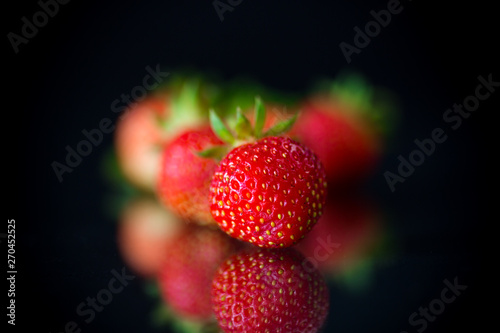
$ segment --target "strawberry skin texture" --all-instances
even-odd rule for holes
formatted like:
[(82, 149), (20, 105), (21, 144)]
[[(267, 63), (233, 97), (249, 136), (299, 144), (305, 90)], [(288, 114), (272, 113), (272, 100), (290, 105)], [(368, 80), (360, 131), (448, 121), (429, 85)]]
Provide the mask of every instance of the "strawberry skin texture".
[(343, 110), (347, 107), (338, 105), (335, 101), (324, 98), (315, 98), (304, 104), (302, 108), (303, 112), (299, 120), (291, 131), (290, 136), (295, 138), (309, 147), (317, 154), (323, 163), (327, 174), (329, 185), (337, 187), (349, 187), (353, 184), (358, 184), (366, 179), (375, 168), (381, 157), (381, 139), (361, 116), (357, 115), (351, 110)]
[(206, 126), (196, 130), (189, 130), (181, 134), (164, 148), (161, 161), (157, 193), (160, 201), (181, 217), (195, 222), (201, 224), (214, 224), (209, 208), (209, 190), (212, 177), (217, 167), (217, 162), (213, 159), (200, 157), (195, 153), (210, 147), (224, 143), (214, 135), (210, 127)]
[(317, 270), (305, 269), (302, 265), (304, 259), (297, 251), (290, 249), (259, 249), (241, 253), (232, 256), (221, 265), (214, 278), (212, 285), (212, 302), (215, 314), (220, 327), (226, 333), (262, 332), (277, 333), (311, 333), (318, 332), (326, 319), (329, 308), (329, 293), (324, 279)]
[(241, 243), (224, 234), (220, 230), (196, 225), (189, 225), (182, 234), (178, 236), (164, 254), (164, 263), (157, 278), (161, 292), (162, 298), (177, 314), (189, 319), (203, 321), (208, 321), (213, 318), (211, 303), (211, 285), (214, 274), (221, 263), (228, 257), (237, 252)]
[(286, 137), (266, 137), (255, 142), (242, 145), (235, 148), (221, 161), (214, 175), (210, 189), (210, 200), (212, 216), (222, 229), (231, 236), (261, 247), (277, 248), (290, 246), (296, 243), (309, 232), (321, 215), (326, 198), (326, 178), (324, 169), (319, 159), (310, 149)]

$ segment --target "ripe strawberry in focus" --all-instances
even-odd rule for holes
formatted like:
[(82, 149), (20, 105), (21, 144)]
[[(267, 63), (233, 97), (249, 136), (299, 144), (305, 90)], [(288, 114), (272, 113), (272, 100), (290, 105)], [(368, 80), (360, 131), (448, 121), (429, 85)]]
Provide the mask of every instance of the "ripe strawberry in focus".
[(124, 174), (131, 183), (145, 190), (149, 190), (153, 189), (156, 182), (156, 176), (158, 172), (160, 153), (160, 148), (166, 140), (168, 136), (159, 125), (158, 118), (168, 118), (170, 112), (168, 106), (169, 100), (166, 94), (159, 94), (150, 96), (143, 100), (130, 106), (125, 112), (118, 122), (115, 135), (115, 145), (118, 159)]
[(212, 301), (215, 314), (220, 327), (225, 333), (251, 332), (290, 333), (318, 332), (326, 320), (329, 308), (329, 296), (327, 286), (323, 278), (317, 270), (305, 269), (303, 265), (304, 257), (292, 249), (281, 250), (255, 249), (254, 250), (233, 255), (220, 266), (213, 280), (212, 287)]
[(162, 153), (162, 157), (160, 165), (157, 193), (161, 201), (179, 216), (201, 224), (209, 224), (214, 223), (209, 207), (209, 191), (211, 179), (217, 167), (217, 163), (214, 159), (204, 158), (196, 154), (208, 148), (224, 144), (221, 140), (215, 136), (210, 127), (206, 126), (196, 130), (189, 130), (183, 133), (166, 145)]
[(382, 215), (374, 201), (362, 196), (348, 194), (328, 198), (323, 215), (315, 227), (296, 248), (314, 265), (322, 272), (332, 276), (342, 272), (360, 263), (374, 252), (381, 239), (381, 229)]
[(326, 92), (317, 92), (312, 94), (305, 100), (300, 108), (302, 112), (299, 120), (292, 130), (290, 135), (311, 148), (320, 158), (324, 165), (329, 183), (333, 189), (337, 188), (342, 189), (358, 185), (368, 178), (374, 171), (381, 159), (384, 149), (384, 136), (392, 125), (392, 119), (394, 108), (392, 99), (369, 86), (360, 76), (349, 76), (335, 82), (332, 89)]
[(211, 187), (211, 205), (212, 215), (222, 229), (231, 236), (262, 247), (288, 247), (299, 241), (306, 233), (310, 231), (322, 214), (326, 196), (326, 178), (322, 164), (313, 152), (306, 147), (286, 137), (266, 137), (255, 142), (236, 147), (222, 160), (214, 175)]
[(143, 197), (132, 201), (125, 207), (121, 214), (118, 229), (118, 237), (117, 241), (122, 257), (128, 266), (143, 277), (152, 277), (158, 272), (165, 258), (165, 254), (166, 250), (173, 240), (185, 226), (177, 217), (166, 210), (154, 199)]
[(231, 236), (261, 247), (279, 248), (293, 245), (309, 232), (321, 215), (326, 197), (326, 178), (324, 169), (318, 157), (307, 147), (287, 137), (279, 135), (293, 125), (294, 118), (289, 119), (275, 125), (262, 134), (265, 123), (265, 109), (263, 103), (257, 98), (254, 125), (239, 111), (233, 134), (213, 111), (210, 114), (212, 126), (221, 139), (232, 144), (232, 148), (221, 161), (213, 177), (210, 189), (210, 206), (213, 217), (223, 231)]
[(177, 314), (189, 319), (200, 321), (208, 321), (213, 318), (210, 299), (212, 278), (219, 265), (229, 256), (239, 249), (240, 243), (216, 229), (194, 225), (188, 225), (183, 233), (178, 236), (164, 254), (165, 260), (158, 277), (158, 281), (163, 299)]

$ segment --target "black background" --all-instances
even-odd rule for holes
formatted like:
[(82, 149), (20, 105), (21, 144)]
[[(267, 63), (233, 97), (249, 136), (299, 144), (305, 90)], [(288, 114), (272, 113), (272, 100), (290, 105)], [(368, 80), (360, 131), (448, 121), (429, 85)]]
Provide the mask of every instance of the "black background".
[[(116, 223), (104, 214), (103, 199), (107, 190), (99, 169), (102, 156), (112, 144), (112, 135), (106, 135), (103, 142), (60, 184), (51, 167), (52, 161), (64, 161), (66, 145), (74, 146), (83, 138), (81, 130), (95, 128), (103, 117), (116, 118), (109, 107), (112, 101), (142, 82), (146, 67), (160, 64), (167, 72), (186, 67), (219, 73), (223, 78), (250, 76), (272, 87), (292, 92), (303, 92), (317, 77), (333, 77), (343, 69), (359, 70), (373, 83), (390, 88), (400, 98), (402, 113), (400, 126), (380, 168), (370, 184), (371, 193), (391, 217), (389, 227), (399, 249), (392, 260), (378, 265), (371, 289), (362, 294), (355, 295), (332, 287), (331, 315), (325, 332), (416, 332), (408, 323), (408, 316), (440, 295), (444, 279), (457, 279), (469, 288), (427, 328), (426, 332), (446, 332), (469, 326), (479, 331), (489, 316), (485, 301), (495, 287), (484, 280), (492, 262), (487, 260), (486, 234), (498, 218), (487, 214), (487, 189), (494, 189), (495, 173), (488, 173), (489, 155), (498, 151), (483, 124), (491, 121), (498, 92), (481, 104), (478, 110), (455, 131), (446, 126), (441, 118), (446, 109), (474, 93), (478, 76), (493, 73), (494, 80), (500, 80), (495, 61), (498, 57), (494, 10), (478, 3), (443, 5), (421, 1), (402, 1), (404, 9), (347, 65), (339, 46), (340, 41), (352, 43), (355, 25), (362, 27), (371, 19), (370, 10), (386, 9), (387, 1), (277, 1), (271, 2), (246, 0), (229, 12), (222, 23), (210, 1), (174, 2), (73, 1), (60, 7), (58, 13), (16, 54), (5, 36), (6, 71), (3, 104), (3, 158), (5, 186), (4, 220), (15, 217), (17, 235), (16, 328), (33, 325), (39, 332), (61, 332), (68, 321), (81, 323), (82, 332), (146, 332), (152, 330), (147, 321), (153, 305), (145, 295), (140, 283), (132, 283), (88, 325), (75, 312), (77, 305), (106, 286), (111, 276), (110, 271), (124, 266), (115, 243)], [(406, 156), (415, 148), (412, 140), (427, 138), (435, 127), (443, 127), (449, 139), (392, 194), (383, 177), (384, 170), (396, 171), (398, 154)], [(4, 36), (9, 32), (20, 33), (23, 16), (30, 17), (41, 8), (35, 1), (25, 1), (22, 5), (9, 3), (4, 10)]]

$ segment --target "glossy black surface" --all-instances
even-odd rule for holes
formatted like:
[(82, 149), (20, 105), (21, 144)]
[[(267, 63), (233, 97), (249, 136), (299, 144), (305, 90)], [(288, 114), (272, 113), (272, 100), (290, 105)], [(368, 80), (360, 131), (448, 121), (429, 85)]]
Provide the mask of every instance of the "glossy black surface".
[[(75, 321), (84, 332), (169, 332), (168, 327), (155, 330), (149, 325), (149, 316), (154, 304), (146, 295), (139, 279), (134, 280), (88, 323), (76, 312), (80, 303), (108, 285), (113, 269), (120, 271), (124, 265), (116, 245), (116, 222), (105, 213), (104, 201), (109, 189), (102, 179), (100, 164), (104, 154), (112, 144), (112, 135), (105, 135), (103, 142), (59, 183), (52, 169), (51, 162), (64, 159), (66, 145), (75, 146), (82, 138), (81, 130), (94, 128), (104, 116), (116, 120), (110, 103), (143, 80), (146, 66), (160, 65), (171, 71), (189, 66), (195, 69), (214, 71), (227, 80), (242, 75), (252, 77), (271, 87), (301, 93), (318, 77), (333, 77), (344, 68), (358, 70), (373, 83), (388, 87), (400, 98), (402, 112), (401, 123), (379, 169), (366, 188), (387, 216), (383, 230), (391, 239), (391, 255), (374, 262), (368, 285), (357, 293), (340, 283), (331, 285), (331, 314), (324, 332), (416, 332), (421, 325), (412, 326), (408, 317), (441, 296), (445, 279), (467, 285), (467, 289), (427, 326), (425, 332), (449, 332), (468, 326), (480, 330), (489, 307), (484, 302), (495, 287), (484, 281), (483, 269), (487, 269), (488, 226), (496, 220), (487, 217), (484, 188), (497, 177), (487, 172), (489, 154), (495, 149), (483, 124), (490, 121), (499, 92), (495, 92), (454, 131), (443, 120), (444, 111), (474, 92), (480, 75), (500, 81), (494, 48), (493, 9), (471, 5), (454, 4), (440, 7), (419, 1), (402, 1), (403, 10), (347, 64), (338, 44), (344, 41), (352, 44), (355, 26), (363, 27), (372, 18), (369, 11), (387, 8), (387, 2), (350, 1), (324, 2), (289, 1), (265, 2), (243, 1), (220, 20), (211, 2), (166, 2), (144, 1), (135, 3), (74, 1), (60, 7), (58, 12), (16, 55), (5, 37), (8, 76), (4, 80), (3, 139), (7, 203), (3, 203), (4, 219), (15, 218), (17, 227), (17, 265), (16, 328), (34, 325), (39, 332), (62, 332), (67, 322)], [(415, 148), (414, 140), (428, 138), (436, 127), (442, 127), (449, 138), (392, 193), (382, 176), (386, 170), (396, 171), (399, 155), (408, 156)], [(21, 18), (41, 10), (39, 5), (32, 1), (21, 6), (8, 5), (5, 33), (21, 31)]]

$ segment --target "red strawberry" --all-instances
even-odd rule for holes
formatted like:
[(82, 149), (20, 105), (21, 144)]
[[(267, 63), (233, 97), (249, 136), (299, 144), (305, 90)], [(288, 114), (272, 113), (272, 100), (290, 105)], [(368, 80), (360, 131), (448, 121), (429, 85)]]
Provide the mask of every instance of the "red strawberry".
[(124, 260), (134, 271), (142, 276), (149, 277), (155, 275), (159, 270), (164, 260), (165, 251), (173, 240), (179, 233), (185, 225), (177, 217), (166, 210), (157, 201), (144, 197), (131, 201), (121, 213), (117, 242), (122, 256)]
[(290, 333), (311, 333), (318, 332), (326, 319), (329, 307), (329, 296), (327, 286), (324, 280), (317, 270), (305, 269), (303, 265), (304, 257), (292, 249), (277, 250), (260, 249), (231, 256), (219, 267), (212, 284), (212, 300), (214, 311), (221, 329), (227, 333), (249, 332)]
[(190, 319), (205, 321), (210, 320), (213, 316), (210, 299), (212, 278), (218, 267), (226, 258), (237, 250), (239, 243), (218, 230), (194, 225), (190, 225), (185, 230), (171, 245), (164, 254), (165, 261), (158, 276), (158, 280), (162, 296), (166, 303), (178, 314)]
[(301, 107), (302, 114), (299, 120), (291, 131), (290, 135), (311, 148), (319, 156), (325, 167), (329, 184), (334, 188), (343, 188), (358, 185), (372, 174), (381, 158), (383, 150), (383, 142), (384, 136), (380, 127), (383, 121), (386, 128), (388, 124), (387, 116), (392, 112), (393, 107), (389, 98), (375, 100), (375, 91), (370, 87), (359, 77), (349, 77), (337, 84), (333, 90), (326, 93), (321, 92), (310, 95), (303, 103)]
[(329, 197), (325, 206), (325, 212), (315, 227), (295, 248), (307, 257), (312, 264), (317, 266), (321, 272), (335, 275), (352, 267), (361, 262), (372, 253), (374, 248), (380, 241), (381, 229), (381, 213), (373, 201), (358, 195), (340, 195), (336, 197)]
[(131, 105), (124, 112), (117, 125), (115, 140), (116, 149), (119, 161), (125, 175), (132, 183), (145, 190), (154, 191), (157, 181), (162, 146), (181, 132), (198, 126), (207, 120), (208, 113), (205, 111), (213, 94), (210, 90), (211, 86), (197, 78), (192, 77), (188, 78), (181, 77), (171, 79), (173, 83), (153, 92), (144, 99)]
[(306, 103), (302, 109), (304, 114), (291, 135), (296, 135), (299, 140), (311, 148), (320, 158), (324, 164), (328, 179), (332, 184), (345, 183), (350, 184), (361, 179), (365, 179), (374, 168), (380, 157), (380, 140), (369, 128), (366, 124), (352, 116), (339, 110), (334, 102), (315, 99)]
[(255, 142), (236, 147), (223, 159), (214, 175), (211, 187), (211, 208), (213, 217), (222, 229), (231, 236), (262, 247), (288, 247), (299, 241), (314, 225), (321, 215), (326, 196), (326, 188), (325, 173), (320, 161), (310, 149), (286, 137), (266, 137)]
[(176, 213), (184, 218), (203, 224), (207, 224), (214, 223), (209, 207), (209, 190), (211, 180), (217, 166), (216, 160), (200, 157), (196, 153), (216, 145), (221, 145), (223, 142), (216, 137), (209, 126), (200, 129), (184, 132), (171, 142), (164, 147), (159, 173), (157, 193), (161, 201)]
[(326, 197), (326, 178), (324, 169), (318, 157), (307, 147), (287, 137), (275, 136), (292, 127), (295, 117), (275, 125), (262, 134), (266, 118), (263, 104), (257, 97), (256, 102), (254, 128), (246, 117), (238, 109), (234, 135), (214, 112), (210, 112), (211, 126), (220, 138), (236, 146), (221, 161), (213, 177), (210, 189), (210, 206), (213, 218), (225, 232), (231, 236), (261, 247), (277, 248), (290, 246), (298, 242), (314, 225), (321, 216)]
[(154, 188), (158, 171), (160, 155), (160, 148), (167, 139), (167, 135), (158, 124), (158, 118), (169, 118), (168, 97), (165, 95), (152, 95), (140, 102), (133, 104), (124, 114), (118, 123), (115, 134), (115, 144), (118, 160), (125, 176), (135, 185), (146, 190), (150, 190)]

